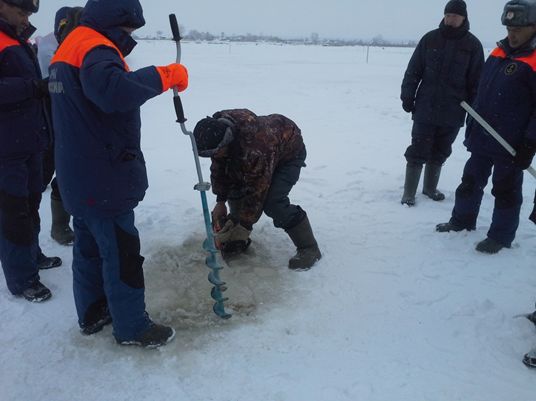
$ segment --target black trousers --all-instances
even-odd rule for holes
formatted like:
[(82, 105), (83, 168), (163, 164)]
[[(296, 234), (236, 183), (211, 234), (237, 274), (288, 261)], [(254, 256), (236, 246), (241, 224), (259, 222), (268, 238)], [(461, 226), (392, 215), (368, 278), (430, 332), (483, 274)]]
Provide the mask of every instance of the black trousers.
[(441, 165), (448, 159), (452, 152), (452, 145), (456, 138), (460, 128), (458, 127), (446, 127), (414, 122), (411, 135), (412, 139), (411, 145), (407, 149), (404, 155), (408, 163), (421, 165), (427, 163)]
[(272, 181), (264, 203), (263, 210), (265, 214), (273, 219), (274, 226), (278, 228), (289, 229), (295, 226), (302, 221), (306, 214), (300, 206), (291, 204), (288, 196), (291, 190), (298, 180), (302, 166), (305, 167), (306, 152), (305, 147), (302, 152), (298, 157), (283, 164), (276, 169), (272, 177)]

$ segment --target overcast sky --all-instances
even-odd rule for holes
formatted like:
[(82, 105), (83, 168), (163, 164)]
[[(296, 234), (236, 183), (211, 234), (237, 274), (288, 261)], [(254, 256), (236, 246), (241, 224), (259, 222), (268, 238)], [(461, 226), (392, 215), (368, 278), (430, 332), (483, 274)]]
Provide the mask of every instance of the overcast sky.
[[(378, 35), (391, 40), (418, 40), (426, 32), (437, 27), (442, 17), (446, 1), (428, 0), (271, 0), (264, 1), (248, 0), (141, 0), (147, 22), (147, 26), (138, 31), (140, 35), (151, 34), (159, 30), (169, 32), (168, 13), (176, 13), (180, 23), (188, 31), (192, 29), (218, 34), (222, 32), (226, 34), (271, 34), (284, 37), (308, 37), (314, 32), (325, 38), (370, 39)], [(492, 45), (498, 40), (506, 36), (504, 27), (500, 24), (500, 16), (506, 0), (467, 0), (471, 30), (485, 44)], [(38, 29), (39, 35), (52, 30), (53, 18), (56, 10), (62, 6), (84, 5), (86, 1), (42, 0), (39, 13), (31, 17), (31, 21)]]

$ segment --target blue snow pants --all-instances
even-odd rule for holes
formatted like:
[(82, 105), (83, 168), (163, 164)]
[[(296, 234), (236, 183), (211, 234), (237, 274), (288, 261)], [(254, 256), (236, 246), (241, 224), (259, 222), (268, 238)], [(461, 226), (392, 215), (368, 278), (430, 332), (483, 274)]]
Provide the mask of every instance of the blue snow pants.
[(263, 209), (264, 213), (273, 219), (274, 226), (278, 228), (288, 229), (292, 228), (301, 222), (306, 214), (300, 206), (291, 204), (288, 196), (291, 190), (298, 180), (300, 174), (301, 168), (305, 166), (306, 152), (305, 147), (297, 158), (289, 161), (276, 168), (272, 177), (271, 184), (264, 202)]
[(412, 139), (411, 145), (409, 146), (404, 154), (408, 163), (421, 165), (427, 163), (442, 166), (452, 153), (452, 145), (456, 138), (460, 128), (458, 127), (446, 127), (422, 123), (414, 122), (411, 135)]
[(41, 199), (42, 179), (42, 155), (38, 154), (19, 155), (8, 158), (0, 158), (0, 260), (9, 292), (15, 295), (19, 295), (39, 278), (37, 263), (37, 256), (39, 251), (38, 238), (40, 227), (40, 220), (38, 210)]
[(137, 229), (134, 224), (134, 210), (112, 218), (99, 218), (95, 217), (81, 218), (77, 217), (73, 218), (75, 237), (73, 252), (73, 291), (80, 326), (90, 320), (90, 315), (96, 305), (106, 301), (113, 321), (113, 334), (118, 341), (133, 340), (149, 327), (149, 319), (145, 311), (143, 264), (144, 259), (140, 254), (140, 242)]
[(522, 193), (523, 171), (516, 166), (511, 161), (472, 153), (465, 166), (461, 183), (456, 190), (455, 204), (452, 214), (451, 222), (467, 229), (474, 229), (479, 211), (484, 191), (493, 168), (492, 183), (492, 193), (495, 199), (492, 221), (487, 236), (505, 246), (509, 247), (514, 239), (519, 223), (519, 217), (522, 200)]

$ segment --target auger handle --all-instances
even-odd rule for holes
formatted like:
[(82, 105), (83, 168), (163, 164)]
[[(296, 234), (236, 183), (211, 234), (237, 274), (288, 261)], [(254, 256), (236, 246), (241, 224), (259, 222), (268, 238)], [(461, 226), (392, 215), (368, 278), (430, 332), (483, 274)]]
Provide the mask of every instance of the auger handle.
[(175, 14), (171, 14), (170, 13), (169, 18), (171, 29), (173, 36), (173, 41), (178, 42), (183, 38), (181, 38), (178, 24), (177, 19)]
[[(176, 43), (177, 51), (176, 62), (180, 64), (181, 58), (181, 47), (180, 42), (182, 38), (181, 38), (178, 24), (177, 19), (175, 14), (170, 14), (169, 17), (170, 24), (173, 37), (172, 40)], [(185, 134), (188, 134), (186, 128), (185, 130), (184, 123), (187, 121), (184, 115), (184, 111), (181, 99), (179, 95), (176, 87), (173, 88), (174, 97), (173, 101), (176, 114), (177, 118), (177, 122), (181, 124), (181, 128)]]

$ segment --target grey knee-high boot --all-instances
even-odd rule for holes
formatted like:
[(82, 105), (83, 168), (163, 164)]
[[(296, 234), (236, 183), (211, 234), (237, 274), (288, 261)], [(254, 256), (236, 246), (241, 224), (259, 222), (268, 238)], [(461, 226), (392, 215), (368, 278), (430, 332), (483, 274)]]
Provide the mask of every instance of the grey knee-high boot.
[(295, 226), (286, 230), (287, 233), (293, 242), (297, 249), (297, 253), (289, 261), (288, 267), (293, 270), (309, 270), (321, 257), (321, 253), (319, 249), (307, 216), (303, 220)]
[(404, 192), (400, 203), (410, 206), (415, 206), (415, 197), (417, 189), (419, 183), (422, 170), (422, 165), (412, 163), (408, 163), (406, 167), (406, 171), (404, 188)]
[(51, 237), (57, 242), (62, 245), (72, 245), (74, 241), (74, 233), (69, 225), (70, 220), (70, 216), (64, 208), (61, 200), (51, 196), (52, 225), (51, 228)]
[(445, 199), (445, 195), (436, 189), (437, 187), (440, 176), (442, 165), (427, 163), (425, 167), (424, 178), (423, 189), (422, 193), (430, 198), (435, 201), (441, 201)]

